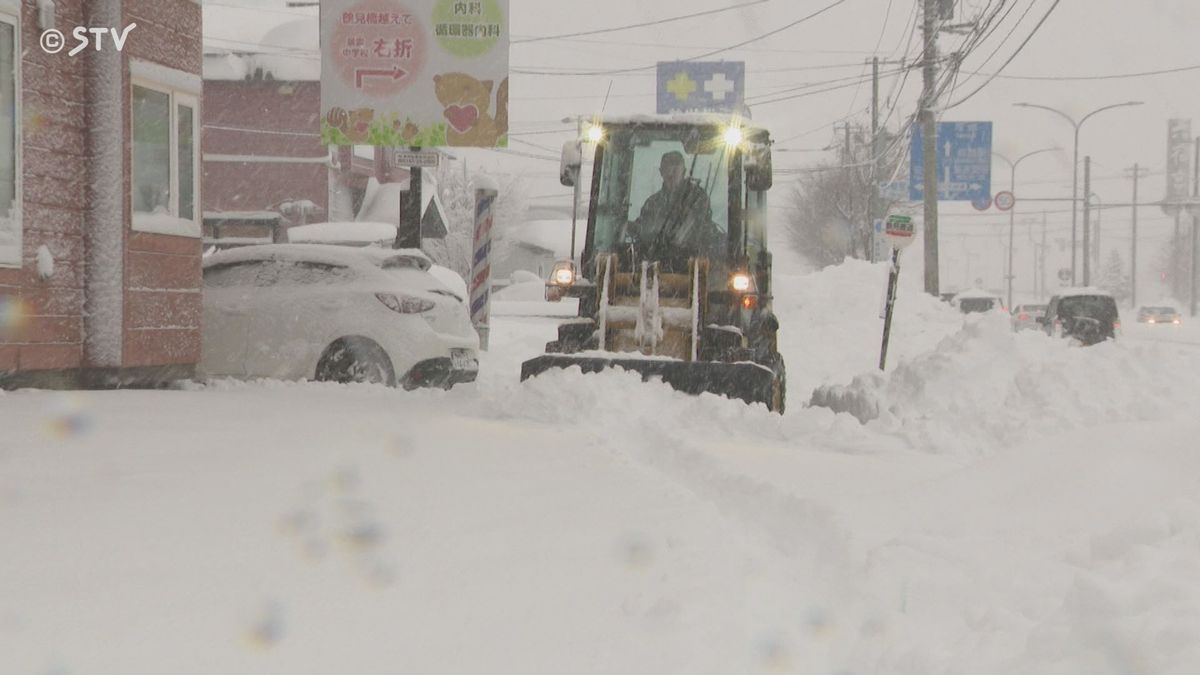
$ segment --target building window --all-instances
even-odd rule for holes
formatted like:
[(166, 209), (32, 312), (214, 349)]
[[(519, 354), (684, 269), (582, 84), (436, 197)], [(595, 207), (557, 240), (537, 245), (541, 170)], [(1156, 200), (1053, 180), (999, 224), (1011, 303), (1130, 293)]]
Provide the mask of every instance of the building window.
[(196, 143), (197, 105), (195, 97), (170, 88), (137, 81), (133, 86), (131, 112), (133, 168), (132, 185), (133, 224), (134, 230), (174, 235), (199, 237), (201, 230), (196, 203), (198, 180)]
[(11, 266), (20, 266), (22, 257), (22, 231), (20, 207), (20, 139), (18, 97), (20, 81), (19, 65), (19, 33), (17, 29), (18, 20), (16, 15), (0, 12), (0, 265)]

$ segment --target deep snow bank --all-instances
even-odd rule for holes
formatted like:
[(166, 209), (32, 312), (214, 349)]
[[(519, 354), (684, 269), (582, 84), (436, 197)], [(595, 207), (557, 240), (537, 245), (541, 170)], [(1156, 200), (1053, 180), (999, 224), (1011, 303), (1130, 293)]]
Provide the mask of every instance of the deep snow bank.
[(1200, 358), (1160, 346), (1111, 342), (1085, 349), (1035, 332), (1013, 333), (1005, 314), (968, 315), (962, 328), (923, 354), (900, 360), (895, 369), (886, 373), (868, 372), (855, 376), (849, 384), (820, 387), (814, 393), (811, 403), (853, 415), (875, 430), (904, 437), (914, 448), (945, 452), (975, 452), (1023, 440), (1032, 432), (1051, 434), (1109, 422), (1167, 419), (1200, 399), (1192, 379), (1200, 372)]

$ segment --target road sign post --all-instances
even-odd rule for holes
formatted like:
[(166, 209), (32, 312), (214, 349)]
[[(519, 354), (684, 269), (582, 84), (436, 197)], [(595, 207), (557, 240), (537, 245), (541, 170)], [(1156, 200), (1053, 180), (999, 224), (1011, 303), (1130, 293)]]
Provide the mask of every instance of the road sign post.
[[(982, 203), (991, 199), (991, 168), (992, 122), (942, 122), (937, 125), (936, 138), (936, 162), (938, 201), (965, 201)], [(913, 202), (924, 199), (924, 158), (923, 135), (921, 127), (914, 126), (912, 137), (909, 192)]]
[(881, 371), (885, 370), (894, 305), (896, 297), (898, 283), (900, 251), (912, 243), (914, 236), (914, 228), (912, 218), (904, 215), (892, 214), (887, 217), (883, 233), (891, 245), (892, 253), (885, 309), (884, 324), (879, 365)]

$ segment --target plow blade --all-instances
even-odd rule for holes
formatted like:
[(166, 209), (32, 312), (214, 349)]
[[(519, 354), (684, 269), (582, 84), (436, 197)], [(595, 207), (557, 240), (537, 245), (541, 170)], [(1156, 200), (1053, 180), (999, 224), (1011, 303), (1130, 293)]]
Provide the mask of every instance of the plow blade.
[(612, 357), (587, 357), (547, 354), (522, 363), (521, 381), (551, 370), (578, 367), (586, 374), (595, 373), (614, 368), (618, 368), (641, 374), (643, 381), (659, 379), (679, 391), (694, 395), (706, 392), (741, 400), (750, 403), (763, 403), (776, 412), (782, 412), (784, 383), (778, 374), (769, 368), (752, 362), (733, 363), (698, 361), (693, 362), (658, 359), (644, 359)]

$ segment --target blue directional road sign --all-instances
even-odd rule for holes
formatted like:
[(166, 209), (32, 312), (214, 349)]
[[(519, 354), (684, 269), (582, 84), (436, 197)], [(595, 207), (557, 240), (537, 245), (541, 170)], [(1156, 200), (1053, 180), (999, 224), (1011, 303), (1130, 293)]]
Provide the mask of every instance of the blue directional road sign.
[[(939, 201), (972, 201), (990, 199), (991, 193), (990, 187), (992, 132), (992, 122), (943, 122), (937, 124), (937, 180)], [(923, 199), (923, 164), (924, 158), (921, 128), (915, 125), (912, 137), (909, 191), (911, 200), (918, 201)]]
[(680, 62), (659, 62), (657, 66), (657, 113), (662, 114), (697, 112), (742, 113), (744, 108), (745, 67), (743, 62)]

